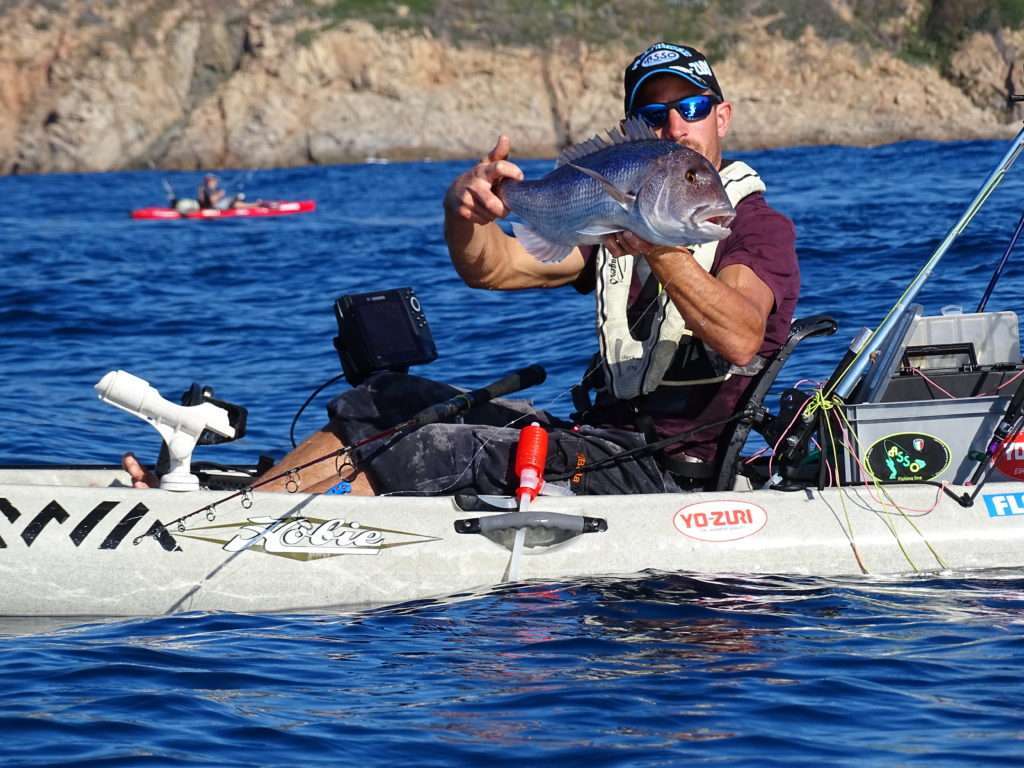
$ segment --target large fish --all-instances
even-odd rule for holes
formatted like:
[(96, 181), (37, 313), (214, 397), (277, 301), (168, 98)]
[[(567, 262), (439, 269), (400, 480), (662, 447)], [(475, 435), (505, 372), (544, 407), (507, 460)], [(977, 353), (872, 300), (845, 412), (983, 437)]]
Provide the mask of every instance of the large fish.
[(658, 139), (644, 121), (632, 117), (621, 129), (616, 128), (565, 150), (558, 159), (557, 168), (542, 178), (532, 181), (503, 180), (498, 193), (508, 207), (526, 223), (513, 223), (513, 232), (529, 253), (544, 262), (562, 261), (576, 245), (600, 243), (604, 236), (628, 229), (651, 243), (668, 246), (697, 244), (725, 238), (735, 213), (716, 170), (704, 156), (673, 141)]

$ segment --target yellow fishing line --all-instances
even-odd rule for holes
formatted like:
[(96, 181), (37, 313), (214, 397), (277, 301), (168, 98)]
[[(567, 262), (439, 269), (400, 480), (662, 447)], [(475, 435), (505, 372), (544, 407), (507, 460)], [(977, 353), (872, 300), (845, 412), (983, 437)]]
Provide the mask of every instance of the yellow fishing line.
[[(888, 505), (897, 511), (902, 519), (917, 533), (921, 540), (941, 567), (948, 568), (943, 560), (921, 531), (913, 520), (888, 492), (882, 482), (869, 470), (872, 486), (888, 501)], [(854, 430), (843, 409), (839, 407), (837, 411), (839, 417), (855, 445), (850, 446), (854, 449), (854, 455), (859, 457), (860, 453), (859, 441)], [(883, 521), (890, 528), (902, 552), (915, 571), (918, 570), (904, 548), (898, 535), (885, 516), (881, 516)], [(885, 506), (885, 502), (880, 502)]]

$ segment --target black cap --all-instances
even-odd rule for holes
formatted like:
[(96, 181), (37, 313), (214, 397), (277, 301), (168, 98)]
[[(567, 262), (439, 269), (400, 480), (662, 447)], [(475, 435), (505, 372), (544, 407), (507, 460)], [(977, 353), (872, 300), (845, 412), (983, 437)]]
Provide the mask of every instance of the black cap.
[(624, 79), (624, 112), (628, 115), (636, 95), (643, 84), (652, 76), (659, 74), (671, 74), (684, 78), (702, 90), (709, 90), (724, 100), (721, 88), (707, 58), (699, 51), (691, 47), (660, 42), (650, 46), (636, 57), (625, 70)]

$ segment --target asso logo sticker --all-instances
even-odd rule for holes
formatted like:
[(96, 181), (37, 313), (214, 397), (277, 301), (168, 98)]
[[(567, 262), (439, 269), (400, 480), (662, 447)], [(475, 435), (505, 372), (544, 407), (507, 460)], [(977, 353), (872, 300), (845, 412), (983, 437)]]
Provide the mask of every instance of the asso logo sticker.
[(1024, 436), (1018, 435), (1014, 440), (1004, 445), (997, 455), (995, 461), (995, 466), (998, 471), (1007, 477), (1014, 480), (1024, 480)]
[(988, 512), (989, 517), (999, 517), (1024, 516), (1024, 493), (1015, 493), (1011, 494), (983, 494), (983, 498)]
[(653, 52), (644, 57), (640, 63), (640, 68), (645, 68), (674, 61), (680, 58), (680, 53), (676, 51), (661, 49)]
[(883, 437), (872, 444), (864, 454), (864, 461), (871, 474), (877, 479), (884, 482), (918, 482), (933, 479), (941, 474), (950, 463), (951, 451), (946, 443), (931, 435), (920, 433), (896, 433)]
[(721, 542), (738, 540), (753, 535), (762, 529), (767, 521), (767, 511), (760, 506), (742, 501), (717, 500), (696, 503), (682, 508), (674, 514), (673, 523), (676, 529), (687, 537), (706, 542)]

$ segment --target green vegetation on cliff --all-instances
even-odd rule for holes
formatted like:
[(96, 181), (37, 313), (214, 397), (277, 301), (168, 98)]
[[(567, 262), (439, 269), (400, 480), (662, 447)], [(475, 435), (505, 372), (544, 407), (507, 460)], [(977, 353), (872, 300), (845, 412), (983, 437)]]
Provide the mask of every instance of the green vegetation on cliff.
[(947, 64), (948, 50), (975, 31), (991, 31), (1004, 27), (1019, 27), (1024, 21), (1024, 0), (765, 0), (497, 0), (484, 4), (469, 0), (305, 0), (318, 24), (302, 33), (307, 42), (319, 29), (328, 28), (350, 19), (362, 19), (382, 28), (426, 29), (439, 38), (453, 42), (549, 46), (570, 39), (597, 45), (611, 38), (634, 48), (657, 39), (685, 40), (702, 46), (715, 58), (727, 57), (729, 45), (753, 24), (794, 40), (811, 27), (822, 38), (841, 39), (882, 47), (912, 59), (941, 66)]

